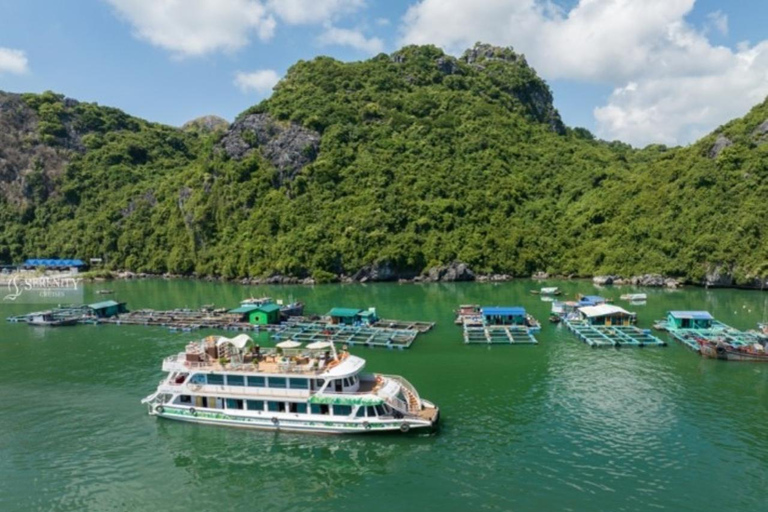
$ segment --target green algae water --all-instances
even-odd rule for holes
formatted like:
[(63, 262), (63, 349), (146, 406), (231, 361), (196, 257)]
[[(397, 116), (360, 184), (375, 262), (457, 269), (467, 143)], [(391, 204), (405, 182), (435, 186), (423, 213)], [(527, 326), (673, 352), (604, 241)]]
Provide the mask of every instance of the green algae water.
[[(383, 318), (436, 321), (436, 327), (404, 351), (353, 347), (352, 352), (367, 359), (369, 370), (403, 375), (441, 409), (442, 425), (438, 435), (332, 436), (289, 434), (187, 424), (149, 417), (140, 399), (156, 390), (162, 358), (182, 350), (186, 342), (210, 332), (177, 333), (140, 326), (81, 326), (50, 329), (0, 323), (0, 510), (153, 510), (390, 511), (394, 510), (627, 511), (753, 511), (765, 508), (768, 491), (768, 365), (705, 360), (671, 339), (667, 348), (590, 349), (562, 327), (546, 322), (551, 304), (529, 293), (529, 289), (557, 285), (568, 295), (595, 292), (616, 299), (623, 293), (648, 292), (648, 305), (627, 307), (639, 313), (639, 326), (648, 327), (670, 309), (705, 309), (735, 328), (750, 329), (768, 318), (768, 294), (750, 291), (689, 289), (674, 291), (620, 287), (597, 290), (588, 282), (532, 282), (407, 285), (390, 284), (301, 287), (255, 287), (203, 282), (152, 280), (108, 283), (132, 309), (237, 305), (242, 297), (267, 295), (306, 301), (308, 313), (324, 313), (333, 306), (376, 307)], [(537, 346), (465, 346), (451, 311), (463, 303), (524, 306), (544, 324)], [(1, 317), (33, 311), (36, 305), (0, 305)], [(102, 300), (93, 284), (86, 289), (86, 301)]]

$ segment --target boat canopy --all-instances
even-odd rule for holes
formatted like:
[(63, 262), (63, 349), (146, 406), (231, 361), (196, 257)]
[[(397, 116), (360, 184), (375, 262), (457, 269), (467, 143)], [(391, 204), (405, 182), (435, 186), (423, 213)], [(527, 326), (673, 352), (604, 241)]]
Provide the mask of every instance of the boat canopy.
[(297, 348), (301, 346), (301, 343), (297, 341), (291, 340), (287, 340), (276, 344), (276, 348), (277, 347), (285, 349), (292, 349)]
[(331, 347), (331, 343), (330, 342), (322, 341), (317, 341), (307, 345), (306, 348), (310, 350), (321, 350), (326, 349)]
[(583, 313), (587, 318), (592, 318), (617, 315), (618, 314), (629, 315), (633, 314), (620, 307), (606, 304), (602, 304), (595, 306), (588, 306), (579, 308), (579, 311)]
[(555, 293), (560, 289), (557, 287), (545, 287), (540, 289), (540, 293), (545, 294), (550, 294)]
[(253, 341), (251, 337), (245, 334), (241, 334), (233, 338), (219, 337), (216, 343), (217, 347), (227, 343), (232, 345), (238, 349), (242, 351), (246, 347), (248, 343), (252, 343)]

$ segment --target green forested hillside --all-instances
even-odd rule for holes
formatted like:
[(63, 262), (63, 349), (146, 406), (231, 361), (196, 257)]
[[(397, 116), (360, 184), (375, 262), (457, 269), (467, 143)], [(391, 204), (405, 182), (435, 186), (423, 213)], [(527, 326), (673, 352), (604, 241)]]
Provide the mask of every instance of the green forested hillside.
[(662, 273), (700, 282), (709, 272), (744, 284), (768, 275), (768, 212), (768, 101), (690, 147), (669, 149), (656, 145), (637, 151), (624, 144), (596, 141), (586, 130), (565, 128), (553, 106), (549, 89), (521, 57), (510, 50), (478, 45), (458, 60), (433, 47), (410, 47), (363, 62), (343, 63), (323, 57), (294, 65), (269, 99), (243, 113), (228, 130), (176, 129), (139, 120), (112, 109), (73, 102), (53, 94), (0, 97), (0, 195), (0, 261), (16, 261), (29, 257), (105, 257), (111, 268), (233, 277), (280, 274), (323, 279), (373, 266), (381, 278), (414, 275), (437, 265), (461, 260), (480, 273), (502, 272), (522, 276), (539, 271), (574, 275)]

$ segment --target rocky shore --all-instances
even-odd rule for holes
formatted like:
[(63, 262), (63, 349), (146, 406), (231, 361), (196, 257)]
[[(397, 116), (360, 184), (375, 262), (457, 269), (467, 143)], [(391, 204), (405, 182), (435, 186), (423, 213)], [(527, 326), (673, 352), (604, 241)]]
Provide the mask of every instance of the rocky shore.
[[(239, 283), (243, 285), (311, 285), (327, 283), (365, 283), (388, 282), (412, 283), (463, 282), (506, 282), (517, 278), (548, 279), (589, 279), (590, 276), (553, 275), (543, 272), (538, 272), (531, 276), (514, 276), (502, 273), (488, 274), (480, 274), (473, 271), (466, 263), (456, 261), (446, 265), (434, 266), (421, 273), (398, 271), (386, 262), (363, 267), (353, 274), (330, 275), (331, 277), (321, 281), (312, 277), (301, 277), (276, 274), (264, 277), (246, 277), (231, 279), (213, 276), (140, 273), (128, 271), (105, 271), (83, 276), (86, 280), (99, 281), (111, 279), (125, 280), (150, 278), (173, 279), (198, 279), (210, 282), (226, 281)], [(612, 275), (591, 276), (593, 284), (600, 286), (619, 286), (623, 285), (675, 289), (687, 285), (709, 287), (754, 289), (761, 290), (768, 289), (768, 279), (755, 279), (746, 283), (736, 283), (733, 277), (719, 268), (708, 272), (703, 280), (698, 282), (653, 273), (627, 277)]]

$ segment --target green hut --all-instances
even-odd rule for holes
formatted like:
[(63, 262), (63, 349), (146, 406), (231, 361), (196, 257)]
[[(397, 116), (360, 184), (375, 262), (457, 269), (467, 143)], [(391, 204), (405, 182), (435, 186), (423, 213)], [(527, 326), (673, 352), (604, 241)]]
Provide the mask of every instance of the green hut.
[(278, 324), (280, 321), (280, 306), (270, 303), (258, 305), (244, 305), (229, 311), (230, 314), (237, 314), (241, 315), (241, 321), (255, 325), (265, 325)]
[(86, 307), (93, 313), (93, 315), (99, 318), (109, 318), (127, 312), (127, 306), (125, 302), (119, 302), (112, 300), (90, 304)]
[(360, 314), (362, 310), (353, 308), (341, 308), (335, 307), (327, 315), (330, 319), (331, 324), (353, 325), (360, 320)]
[(670, 329), (711, 329), (715, 318), (708, 311), (671, 311), (668, 313), (667, 324)]

